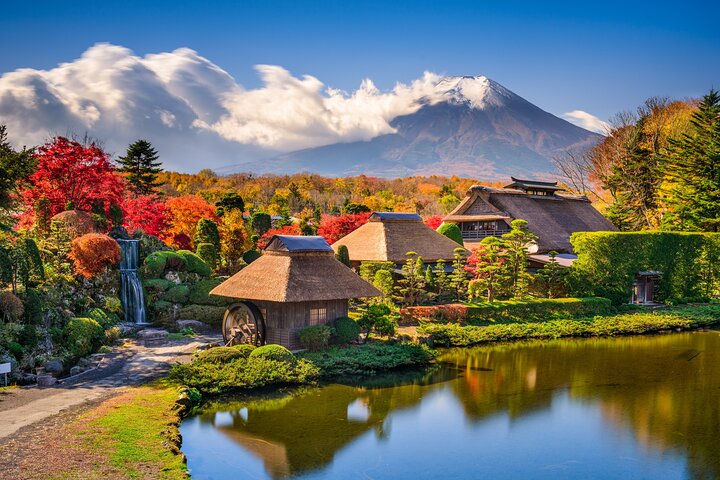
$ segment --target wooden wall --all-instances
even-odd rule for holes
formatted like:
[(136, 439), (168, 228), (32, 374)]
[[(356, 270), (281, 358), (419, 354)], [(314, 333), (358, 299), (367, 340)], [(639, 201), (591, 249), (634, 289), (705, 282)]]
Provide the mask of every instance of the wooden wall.
[[(254, 302), (262, 312), (265, 319), (266, 331), (266, 344), (280, 344), (292, 350), (296, 350), (302, 348), (299, 341), (298, 332), (305, 327), (316, 324), (330, 323), (339, 317), (348, 315), (348, 300), (332, 300), (330, 301), (302, 302), (283, 303), (279, 302), (264, 302), (258, 301)], [(326, 308), (327, 313), (325, 321), (320, 320), (316, 321), (311, 320), (311, 309)]]

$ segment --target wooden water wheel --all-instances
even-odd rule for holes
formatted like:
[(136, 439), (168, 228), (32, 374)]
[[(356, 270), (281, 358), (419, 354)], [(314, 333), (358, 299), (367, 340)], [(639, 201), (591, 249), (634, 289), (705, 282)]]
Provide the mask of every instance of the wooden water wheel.
[(259, 309), (253, 304), (249, 302), (239, 302), (233, 304), (226, 310), (222, 325), (223, 338), (226, 346), (242, 344), (249, 344), (257, 346), (265, 345), (265, 322)]

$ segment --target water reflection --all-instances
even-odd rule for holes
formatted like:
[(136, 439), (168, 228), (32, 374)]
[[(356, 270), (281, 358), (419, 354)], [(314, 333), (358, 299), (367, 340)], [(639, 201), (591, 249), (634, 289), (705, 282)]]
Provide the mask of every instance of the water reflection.
[(710, 479), (720, 477), (720, 447), (716, 444), (720, 429), (720, 335), (715, 331), (658, 336), (554, 341), (543, 343), (521, 343), (445, 352), (434, 371), (397, 378), (375, 378), (372, 384), (353, 382), (297, 391), (281, 397), (219, 404), (183, 423), (184, 448), (194, 478), (224, 478), (231, 470), (235, 476), (306, 477), (430, 478), (436, 475), (466, 477), (477, 471), (514, 478), (531, 475), (535, 478), (554, 478), (565, 475), (604, 478), (619, 476)]

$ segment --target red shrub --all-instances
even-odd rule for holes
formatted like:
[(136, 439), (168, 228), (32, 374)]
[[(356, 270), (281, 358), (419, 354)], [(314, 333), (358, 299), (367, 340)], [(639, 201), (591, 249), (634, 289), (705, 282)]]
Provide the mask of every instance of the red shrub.
[(274, 235), (301, 235), (301, 232), (297, 224), (291, 224), (293, 225), (286, 226), (279, 228), (269, 230), (264, 234), (260, 237), (257, 243), (257, 248), (261, 250), (265, 248), (270, 240)]
[(147, 234), (157, 236), (165, 232), (168, 226), (168, 212), (164, 202), (155, 195), (139, 195), (125, 198), (122, 205), (124, 216), (124, 226), (131, 233), (135, 231), (140, 230)]
[(108, 266), (115, 265), (119, 263), (121, 259), (121, 251), (117, 242), (109, 236), (101, 234), (91, 233), (77, 238), (71, 242), (71, 250), (69, 257), (73, 260), (76, 273), (81, 275), (87, 278), (91, 278), (105, 271)]
[(324, 237), (327, 242), (332, 244), (343, 237), (365, 224), (371, 215), (370, 211), (358, 214), (347, 214), (339, 216), (323, 215), (317, 232), (320, 236)]
[(468, 318), (469, 314), (469, 310), (467, 306), (460, 304), (444, 304), (446, 305), (426, 306), (418, 306), (401, 308), (399, 311), (401, 325), (416, 325), (421, 321), (434, 321), (456, 323), (464, 323)]
[(436, 215), (428, 218), (424, 221), (425, 225), (426, 225), (436, 230), (442, 223), (443, 216)]

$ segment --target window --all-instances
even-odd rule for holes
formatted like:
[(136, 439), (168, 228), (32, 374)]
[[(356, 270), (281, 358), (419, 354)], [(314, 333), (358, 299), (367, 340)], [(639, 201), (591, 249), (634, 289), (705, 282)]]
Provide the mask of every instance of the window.
[(327, 320), (327, 309), (324, 307), (320, 308), (310, 308), (310, 323), (313, 324), (325, 323)]

